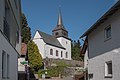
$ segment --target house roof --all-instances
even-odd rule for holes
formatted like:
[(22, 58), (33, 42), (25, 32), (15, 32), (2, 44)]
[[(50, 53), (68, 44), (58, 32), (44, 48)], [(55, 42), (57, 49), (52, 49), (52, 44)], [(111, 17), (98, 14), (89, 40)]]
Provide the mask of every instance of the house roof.
[(86, 36), (84, 43), (80, 52), (80, 55), (84, 56), (85, 53), (88, 47), (88, 38)]
[(113, 15), (119, 8), (120, 10), (120, 1), (118, 1), (115, 5), (104, 14), (98, 21), (85, 32), (80, 38), (84, 37), (88, 35), (93, 31), (102, 23), (106, 20), (107, 20), (109, 16)]
[(55, 36), (50, 35), (38, 30), (38, 32), (42, 37), (45, 43), (50, 45), (55, 46), (60, 48), (65, 49), (60, 43), (57, 39), (58, 38), (53, 37)]

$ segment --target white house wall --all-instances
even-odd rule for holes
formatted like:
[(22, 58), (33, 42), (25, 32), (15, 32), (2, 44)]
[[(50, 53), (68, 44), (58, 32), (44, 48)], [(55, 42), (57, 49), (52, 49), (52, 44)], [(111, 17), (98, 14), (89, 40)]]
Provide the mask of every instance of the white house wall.
[[(89, 61), (88, 72), (89, 74), (93, 73), (93, 79), (89, 79), (92, 80), (120, 80), (120, 68), (119, 70), (120, 66), (120, 11), (119, 9), (116, 13), (111, 16), (102, 24), (89, 35), (88, 35), (89, 51)], [(105, 62), (107, 62), (108, 61), (112, 61), (113, 74), (112, 78), (105, 78)], [(105, 38), (104, 33), (104, 29), (109, 25), (111, 25), (111, 39), (110, 39), (106, 41)]]
[[(10, 10), (10, 17), (9, 15), (10, 19), (9, 25), (10, 29), (10, 43), (11, 43), (13, 47), (15, 47), (18, 52), (21, 53), (21, 29), (20, 22), (21, 24), (20, 20), (21, 8), (19, 7), (20, 5), (19, 1), (21, 0), (17, 0), (17, 9), (16, 9), (14, 0), (6, 0), (9, 6)], [(5, 14), (5, 0), (0, 0), (0, 29), (3, 33), (4, 20)], [(19, 41), (20, 42), (16, 43), (16, 35), (18, 30), (19, 34)]]
[[(9, 43), (1, 33), (0, 31), (0, 80), (17, 80), (18, 78), (18, 70), (17, 66), (18, 67), (17, 63), (18, 59), (17, 61), (18, 57), (18, 54), (15, 50)], [(9, 55), (9, 60), (10, 58), (9, 62), (10, 66), (9, 64), (9, 77), (10, 75), (9, 79), (3, 79), (2, 76), (2, 52), (4, 49), (5, 53)]]
[(87, 69), (88, 67), (88, 50), (86, 50), (84, 57), (84, 69)]
[[(21, 14), (20, 12), (21, 10), (19, 1), (21, 0), (17, 0), (17, 8), (16, 8), (14, 0), (4, 0), (0, 0), (0, 80), (18, 80), (18, 56), (20, 54), (21, 50), (21, 36), (20, 32), (21, 34), (20, 27), (21, 29), (20, 22), (21, 24), (20, 19), (20, 14)], [(7, 2), (9, 6), (10, 15), (9, 16), (10, 20), (9, 24), (10, 30), (10, 41), (8, 41), (5, 37), (4, 33), (3, 32), (4, 25), (5, 9), (5, 1), (7, 1)], [(2, 76), (2, 58), (3, 60), (2, 54), (3, 50), (8, 56), (9, 54), (9, 67), (7, 63), (6, 67), (7, 65), (9, 69), (8, 75), (9, 73), (9, 78), (3, 79)], [(17, 30), (19, 33), (19, 41), (17, 44), (16, 39), (17, 37), (16, 36)]]
[[(120, 80), (120, 68), (119, 70), (120, 66), (120, 62), (119, 60), (120, 58), (120, 53), (119, 55), (120, 51), (120, 48), (116, 49), (115, 49), (111, 51), (107, 52), (106, 53), (91, 59), (89, 59), (88, 72), (89, 74), (93, 74), (93, 79), (89, 79), (92, 80)], [(105, 64), (107, 61), (111, 61), (112, 59), (112, 74), (113, 72), (112, 78), (105, 78)]]

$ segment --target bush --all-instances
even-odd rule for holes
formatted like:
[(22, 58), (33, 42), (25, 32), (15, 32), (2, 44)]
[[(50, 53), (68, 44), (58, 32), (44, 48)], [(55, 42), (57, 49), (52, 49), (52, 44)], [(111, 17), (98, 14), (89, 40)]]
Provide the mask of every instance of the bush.
[(49, 75), (51, 77), (59, 77), (59, 74), (63, 75), (64, 76), (65, 76), (65, 72), (64, 71), (65, 67), (56, 66), (54, 67), (50, 67), (46, 70), (40, 70), (39, 69), (38, 74), (41, 79), (42, 74), (45, 74), (46, 71), (48, 76)]

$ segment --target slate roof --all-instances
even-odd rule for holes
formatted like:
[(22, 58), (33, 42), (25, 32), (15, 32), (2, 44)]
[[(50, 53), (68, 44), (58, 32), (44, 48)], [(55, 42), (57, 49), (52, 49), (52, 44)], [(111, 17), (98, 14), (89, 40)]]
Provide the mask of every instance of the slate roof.
[(45, 33), (41, 31), (37, 30), (38, 32), (42, 37), (44, 42), (47, 44), (57, 47), (64, 49), (66, 49), (60, 44), (61, 43), (57, 40), (58, 39), (53, 36)]
[(84, 37), (88, 35), (93, 31), (101, 24), (106, 20), (107, 20), (109, 16), (113, 15), (116, 11), (120, 9), (120, 0), (116, 3), (116, 4), (103, 15), (98, 21), (85, 32), (80, 38)]
[(62, 18), (61, 9), (58, 16), (58, 20), (57, 25), (53, 30), (54, 31), (62, 29), (63, 30), (68, 32), (66, 29), (63, 24)]
[(62, 29), (63, 30), (67, 32), (68, 32), (64, 26), (62, 25), (57, 25), (54, 29), (53, 31), (60, 30)]

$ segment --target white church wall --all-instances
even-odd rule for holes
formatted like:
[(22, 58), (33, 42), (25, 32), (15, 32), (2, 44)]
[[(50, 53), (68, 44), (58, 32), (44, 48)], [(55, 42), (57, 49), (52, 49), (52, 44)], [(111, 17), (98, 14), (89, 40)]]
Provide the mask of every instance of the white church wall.
[(45, 44), (46, 44), (43, 40), (41, 36), (39, 35), (38, 31), (37, 31), (33, 39), (33, 40), (35, 43), (36, 44), (37, 44), (39, 51), (40, 55), (41, 53), (42, 58), (45, 58), (45, 53), (44, 55), (45, 51)]
[[(64, 53), (64, 49), (56, 47), (50, 45), (46, 45), (45, 49), (46, 53), (45, 52), (46, 56), (46, 57), (51, 58), (52, 58), (59, 59), (57, 58), (61, 59), (65, 59)], [(50, 55), (50, 49), (53, 49), (53, 55)], [(58, 56), (56, 56), (56, 49), (58, 52)], [(63, 55), (61, 58), (61, 50), (63, 53), (62, 52)]]
[(65, 57), (65, 59), (71, 60), (71, 41), (65, 38), (61, 37), (60, 37), (56, 39), (58, 39), (58, 40), (65, 49), (66, 47), (66, 50), (64, 51), (65, 55), (67, 51), (68, 54), (68, 58)]
[[(58, 59), (58, 58), (61, 59), (71, 60), (71, 41), (67, 39), (62, 37), (56, 39), (58, 39), (58, 40), (65, 49), (64, 49), (50, 45), (46, 44), (43, 39), (38, 32), (37, 30), (35, 34), (35, 35), (33, 39), (33, 40), (37, 45), (40, 53), (43, 59), (47, 57), (49, 58), (53, 58)], [(50, 49), (53, 49), (53, 55), (50, 55)], [(58, 56), (56, 56), (56, 50), (58, 50)], [(61, 50), (62, 52), (62, 58), (61, 55)], [(67, 58), (66, 56), (67, 53)]]

